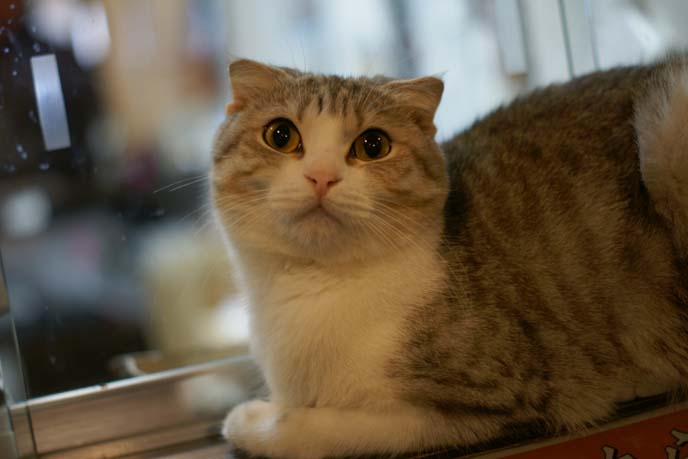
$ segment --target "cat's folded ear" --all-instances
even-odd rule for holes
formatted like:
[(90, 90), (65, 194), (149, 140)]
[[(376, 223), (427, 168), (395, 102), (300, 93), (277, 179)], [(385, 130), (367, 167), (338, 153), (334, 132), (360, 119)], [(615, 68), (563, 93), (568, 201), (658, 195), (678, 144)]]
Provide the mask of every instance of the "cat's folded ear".
[(441, 79), (434, 77), (422, 77), (409, 80), (396, 80), (389, 82), (384, 85), (394, 96), (398, 100), (400, 104), (411, 109), (416, 116), (418, 122), (422, 128), (427, 129), (434, 135), (435, 129), (433, 121), (435, 113), (440, 102), (444, 88), (444, 84)]
[(227, 114), (235, 113), (243, 109), (249, 100), (266, 91), (274, 87), (279, 81), (282, 78), (293, 76), (294, 73), (284, 68), (271, 66), (247, 59), (239, 59), (230, 63), (229, 68), (229, 75), (233, 96), (233, 101), (226, 106), (226, 110)]

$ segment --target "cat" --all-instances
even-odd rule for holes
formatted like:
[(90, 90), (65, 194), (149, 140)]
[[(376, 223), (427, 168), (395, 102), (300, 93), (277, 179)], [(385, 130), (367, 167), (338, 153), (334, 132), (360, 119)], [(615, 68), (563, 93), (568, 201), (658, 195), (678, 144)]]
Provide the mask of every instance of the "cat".
[(482, 443), (510, 433), (520, 425), (538, 425), (552, 433), (584, 428), (609, 419), (619, 402), (663, 391), (683, 392), (688, 376), (688, 59), (676, 54), (654, 64), (608, 70), (537, 90), (501, 107), (442, 145), (435, 143), (434, 115), (443, 91), (443, 81), (430, 76), (409, 80), (318, 75), (242, 59), (229, 64), (233, 99), (214, 142), (211, 199), (250, 304), (251, 348), (269, 387), (270, 397), (238, 404), (227, 416), (222, 433), (237, 448), (257, 456), (304, 459), (417, 451)]

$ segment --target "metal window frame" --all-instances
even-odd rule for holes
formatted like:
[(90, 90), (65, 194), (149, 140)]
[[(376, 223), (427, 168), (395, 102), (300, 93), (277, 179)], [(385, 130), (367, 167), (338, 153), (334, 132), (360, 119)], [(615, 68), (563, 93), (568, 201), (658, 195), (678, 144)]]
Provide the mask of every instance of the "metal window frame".
[(590, 0), (559, 0), (559, 9), (564, 39), (568, 70), (571, 78), (595, 71), (600, 69), (597, 38), (594, 21), (594, 7)]
[[(10, 410), (18, 438), (33, 436), (36, 442), (36, 454), (42, 459), (81, 459), (127, 457), (179, 445), (192, 444), (196, 447), (204, 446), (215, 454), (226, 454), (227, 447), (219, 435), (220, 424), (229, 407), (219, 405), (211, 412), (198, 412), (181, 398), (185, 385), (196, 378), (211, 374), (222, 375), (224, 380), (250, 389), (250, 393), (258, 393), (262, 385), (259, 368), (249, 356), (239, 356), (149, 375), (133, 377), (125, 380), (42, 397), (11, 405)], [(34, 457), (31, 451), (19, 451), (19, 458)]]
[[(14, 320), (10, 307), (10, 303), (1, 251), (0, 252), (0, 322), (7, 327), (11, 344), (8, 355), (12, 362), (0, 361), (0, 393), (1, 397), (0, 404), (0, 416), (4, 418), (0, 426), (0, 433), (3, 451), (12, 450), (13, 456), (24, 457), (35, 457), (36, 453), (30, 414), (26, 408), (12, 409), (10, 404), (15, 400), (27, 400), (23, 366), (19, 348)], [(10, 387), (20, 393), (10, 393)], [(11, 367), (16, 371), (11, 372), (7, 369)], [(8, 382), (10, 378), (13, 378), (12, 385)], [(3, 363), (11, 365), (2, 367)]]

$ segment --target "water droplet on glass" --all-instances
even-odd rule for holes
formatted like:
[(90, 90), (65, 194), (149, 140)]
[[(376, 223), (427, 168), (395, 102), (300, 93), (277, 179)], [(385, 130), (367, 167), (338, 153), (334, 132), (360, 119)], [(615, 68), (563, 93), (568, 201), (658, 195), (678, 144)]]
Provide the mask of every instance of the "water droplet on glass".
[(84, 159), (82, 158), (76, 157), (72, 159), (71, 162), (72, 167), (77, 168), (81, 166), (84, 162)]
[(9, 5), (9, 9), (12, 10), (14, 10), (16, 7), (17, 6), (13, 3)]
[(28, 159), (28, 154), (21, 143), (16, 145), (16, 150), (19, 154), (21, 159), (24, 160)]
[(152, 212), (151, 215), (153, 217), (160, 217), (164, 216), (166, 212), (165, 209), (161, 208), (158, 208)]
[(41, 48), (40, 44), (38, 43), (34, 43), (32, 46), (33, 50), (36, 52), (40, 52)]
[(35, 110), (30, 110), (28, 113), (29, 118), (35, 123), (38, 123), (38, 120), (34, 111)]
[(48, 170), (50, 166), (49, 163), (45, 162), (43, 162), (38, 165), (39, 169), (43, 171)]
[(3, 49), (3, 51), (5, 54), (9, 54), (10, 52), (10, 48), (7, 46), (6, 45)]
[(55, 356), (51, 355), (49, 358), (51, 364), (54, 365), (56, 364), (56, 360), (57, 360)]
[(16, 70), (14, 70), (11, 72), (13, 77), (16, 77), (18, 75), (18, 71)]
[(8, 164), (4, 166), (4, 168), (5, 172), (12, 173), (16, 171), (16, 167), (12, 164)]

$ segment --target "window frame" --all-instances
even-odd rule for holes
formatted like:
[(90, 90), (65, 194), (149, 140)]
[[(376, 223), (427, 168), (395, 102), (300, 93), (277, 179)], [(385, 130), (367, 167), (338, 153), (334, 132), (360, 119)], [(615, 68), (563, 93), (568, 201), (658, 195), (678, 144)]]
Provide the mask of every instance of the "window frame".
[[(184, 384), (200, 376), (215, 374), (249, 388), (252, 394), (258, 394), (262, 385), (260, 372), (253, 359), (247, 356), (238, 356), (133, 378), (32, 399), (10, 405), (10, 411), (18, 443), (29, 438), (35, 439), (36, 455), (41, 458), (58, 459), (82, 459), (122, 457), (187, 444), (225, 451), (228, 447), (220, 436), (220, 425), (229, 407), (218, 406), (217, 412), (201, 413), (179, 399)], [(34, 457), (33, 451), (20, 448), (19, 458)]]

